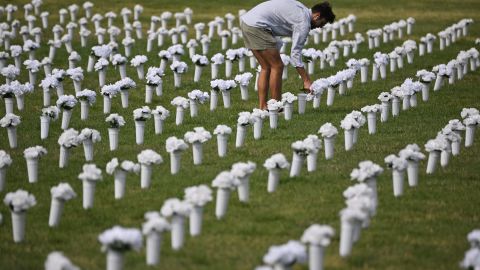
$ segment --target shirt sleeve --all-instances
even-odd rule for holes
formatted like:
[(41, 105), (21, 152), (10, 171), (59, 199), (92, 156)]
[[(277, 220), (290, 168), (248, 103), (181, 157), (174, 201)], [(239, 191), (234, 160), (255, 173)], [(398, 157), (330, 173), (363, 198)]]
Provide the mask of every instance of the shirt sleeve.
[(310, 30), (310, 26), (309, 22), (302, 22), (302, 23), (294, 25), (293, 30), (292, 37), (291, 60), (292, 65), (296, 67), (303, 67), (304, 65), (302, 61), (302, 54), (301, 52), (303, 48), (307, 38)]

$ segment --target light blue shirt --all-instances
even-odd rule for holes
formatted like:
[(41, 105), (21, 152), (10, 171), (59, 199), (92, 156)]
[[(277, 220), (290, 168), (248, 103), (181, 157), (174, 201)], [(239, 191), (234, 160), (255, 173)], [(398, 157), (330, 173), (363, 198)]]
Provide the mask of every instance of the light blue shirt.
[(269, 30), (275, 36), (288, 36), (292, 37), (291, 62), (294, 67), (303, 67), (302, 56), (301, 51), (303, 48), (311, 28), (311, 10), (298, 1), (292, 0), (271, 0), (262, 3), (256, 6), (240, 17), (244, 23), (250, 26)]

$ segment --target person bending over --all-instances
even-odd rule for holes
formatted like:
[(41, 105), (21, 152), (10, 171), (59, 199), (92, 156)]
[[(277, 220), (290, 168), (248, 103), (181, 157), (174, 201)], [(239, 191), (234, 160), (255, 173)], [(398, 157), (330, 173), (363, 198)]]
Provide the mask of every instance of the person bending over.
[(292, 0), (271, 0), (262, 3), (256, 6), (240, 17), (240, 25), (246, 47), (251, 50), (259, 63), (261, 68), (258, 84), (259, 109), (267, 109), (268, 91), (272, 99), (281, 100), (282, 88), (282, 74), (284, 66), (279, 53), (281, 42), (278, 42), (277, 37), (292, 37), (291, 61), (303, 81), (303, 89), (310, 89), (311, 81), (306, 71), (305, 71), (301, 52), (311, 29), (322, 27), (327, 23), (333, 23), (335, 16), (329, 3), (325, 2), (315, 5), (310, 9), (298, 1)]

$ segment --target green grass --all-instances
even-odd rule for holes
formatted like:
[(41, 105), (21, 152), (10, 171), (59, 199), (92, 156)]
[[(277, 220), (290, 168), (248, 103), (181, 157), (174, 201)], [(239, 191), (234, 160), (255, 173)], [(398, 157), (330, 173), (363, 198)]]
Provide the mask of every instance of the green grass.
[[(163, 243), (160, 269), (251, 269), (260, 264), (269, 246), (300, 238), (303, 230), (313, 223), (332, 225), (338, 232), (326, 254), (325, 269), (456, 269), (467, 248), (466, 234), (479, 225), (479, 206), (480, 141), (468, 149), (462, 148), (461, 155), (452, 159), (448, 167), (439, 169), (432, 175), (425, 175), (425, 162), (421, 164), (420, 185), (416, 188), (407, 188), (403, 197), (393, 198), (390, 172), (386, 170), (379, 180), (379, 209), (369, 228), (364, 230), (350, 257), (342, 260), (338, 255), (339, 212), (344, 206), (342, 191), (351, 185), (348, 174), (360, 161), (369, 159), (383, 166), (383, 158), (411, 143), (424, 144), (451, 119), (458, 118), (463, 107), (480, 107), (479, 72), (469, 74), (460, 82), (432, 94), (429, 103), (420, 102), (418, 107), (401, 113), (398, 117), (378, 126), (377, 135), (368, 135), (366, 126), (361, 130), (359, 140), (353, 151), (346, 153), (343, 148), (343, 134), (337, 140), (335, 158), (327, 162), (320, 156), (317, 171), (309, 174), (304, 167), (301, 177), (289, 179), (284, 172), (278, 191), (272, 194), (266, 192), (267, 171), (261, 166), (264, 160), (274, 153), (281, 152), (291, 157), (290, 143), (315, 133), (322, 124), (330, 122), (337, 126), (346, 113), (377, 102), (378, 94), (400, 84), (405, 78), (414, 76), (417, 70), (448, 62), (461, 50), (469, 50), (480, 33), (480, 28), (476, 22), (470, 29), (470, 35), (440, 52), (436, 42), (434, 54), (415, 58), (414, 63), (380, 81), (361, 84), (357, 78), (353, 89), (345, 96), (337, 96), (333, 107), (326, 108), (323, 96), (320, 110), (313, 110), (310, 103), (305, 115), (295, 114), (292, 122), (280, 121), (278, 130), (271, 130), (265, 124), (262, 140), (254, 141), (251, 129), (244, 148), (234, 149), (234, 134), (230, 137), (228, 157), (217, 158), (215, 138), (204, 145), (204, 165), (193, 166), (191, 150), (187, 150), (182, 157), (182, 169), (178, 175), (170, 176), (168, 155), (165, 150), (165, 140), (170, 136), (182, 137), (185, 132), (201, 125), (211, 131), (219, 124), (235, 125), (238, 112), (255, 108), (256, 100), (252, 86), (249, 102), (241, 102), (239, 90), (234, 91), (231, 110), (219, 108), (212, 114), (207, 105), (201, 106), (199, 118), (192, 119), (186, 114), (184, 125), (177, 127), (174, 123), (174, 109), (170, 104), (171, 99), (194, 89), (209, 90), (210, 69), (205, 69), (201, 83), (193, 83), (193, 65), (184, 77), (182, 89), (173, 90), (173, 77), (169, 69), (164, 80), (164, 97), (155, 97), (152, 106), (163, 105), (173, 113), (166, 123), (164, 135), (154, 136), (153, 121), (147, 122), (144, 146), (135, 145), (132, 110), (143, 105), (145, 84), (136, 79), (136, 71), (129, 67), (127, 73), (139, 83), (137, 89), (131, 92), (130, 107), (122, 110), (119, 97), (114, 98), (112, 110), (126, 117), (127, 126), (120, 131), (120, 149), (114, 152), (108, 150), (107, 126), (104, 121), (101, 96), (92, 108), (87, 122), (80, 121), (80, 107), (75, 108), (71, 126), (79, 130), (87, 126), (101, 131), (103, 141), (95, 145), (95, 163), (104, 170), (105, 164), (112, 158), (135, 160), (141, 150), (151, 148), (163, 155), (165, 163), (154, 168), (152, 186), (147, 190), (140, 190), (139, 177), (128, 175), (126, 197), (118, 202), (113, 197), (113, 178), (107, 174), (97, 186), (94, 209), (86, 211), (81, 208), (81, 183), (77, 178), (84, 163), (83, 148), (74, 149), (67, 169), (58, 169), (60, 121), (52, 123), (48, 140), (40, 141), (39, 117), (42, 106), (42, 93), (38, 90), (26, 98), (26, 110), (20, 113), (23, 121), (18, 129), (19, 145), (17, 149), (9, 149), (5, 130), (1, 131), (0, 148), (10, 153), (14, 161), (8, 172), (6, 189), (0, 196), (20, 188), (28, 190), (36, 196), (38, 204), (28, 212), (26, 242), (14, 245), (12, 238), (10, 215), (6, 206), (0, 208), (4, 221), (0, 228), (0, 269), (41, 269), (48, 252), (61, 250), (83, 269), (105, 269), (105, 254), (101, 253), (97, 237), (102, 231), (117, 224), (129, 227), (140, 227), (145, 211), (159, 210), (166, 198), (183, 197), (183, 189), (189, 186), (210, 182), (220, 171), (229, 169), (234, 162), (252, 160), (259, 166), (251, 178), (251, 203), (241, 204), (233, 195), (225, 220), (218, 221), (214, 216), (214, 202), (206, 206), (202, 236), (195, 238), (187, 237), (185, 247), (177, 253), (171, 250), (168, 235)], [(352, 13), (359, 16), (354, 30), (362, 32), (412, 15), (417, 21), (411, 38), (417, 40), (428, 32), (437, 32), (465, 17), (479, 21), (480, 4), (475, 1), (409, 1), (338, 1), (333, 3), (337, 19)], [(194, 22), (207, 22), (216, 16), (254, 6), (257, 1), (181, 1), (122, 1), (96, 2), (95, 11), (120, 11), (121, 7), (142, 3), (146, 9), (142, 17), (144, 29), (148, 28), (149, 16), (167, 10), (177, 12), (189, 5), (194, 11)], [(50, 203), (50, 187), (62, 181), (70, 183), (80, 196), (67, 204), (59, 227), (53, 230), (47, 226)], [(39, 184), (28, 184), (23, 149), (42, 144), (50, 152), (40, 160)], [(145, 269), (145, 250), (139, 253), (129, 252), (126, 258), (126, 269)], [(137, 40), (133, 54), (145, 54), (150, 58), (147, 66), (158, 65), (157, 51), (147, 54), (145, 40)], [(295, 92), (302, 84), (291, 67), (283, 90)], [(347, 59), (341, 58), (336, 67), (316, 71), (314, 78), (325, 77), (343, 68)], [(56, 10), (67, 5), (58, 1), (45, 1), (44, 8), (52, 13), (51, 24), (57, 17)], [(86, 74), (83, 87), (99, 91), (97, 73)], [(67, 55), (63, 47), (55, 58), (54, 67), (68, 68)], [(81, 49), (77, 36), (73, 46), (82, 56), (82, 68), (86, 67), (88, 49)], [(371, 57), (375, 51), (369, 51), (364, 42), (355, 58)], [(379, 51), (388, 52), (404, 41), (396, 40), (380, 47)], [(119, 78), (118, 72), (110, 67), (106, 82), (116, 82)], [(220, 49), (219, 39), (212, 42), (209, 57)], [(66, 93), (73, 94), (73, 84), (68, 78), (65, 87)], [(49, 53), (45, 46), (36, 53), (39, 60)], [(23, 70), (19, 80), (26, 81), (29, 74)], [(25, 1), (17, 1), (21, 11)], [(114, 24), (122, 25), (119, 17)], [(294, 269), (307, 269), (306, 265)], [(310, 6), (317, 1), (307, 1)], [(344, 38), (352, 39), (353, 33)], [(21, 43), (18, 38), (12, 44)]]

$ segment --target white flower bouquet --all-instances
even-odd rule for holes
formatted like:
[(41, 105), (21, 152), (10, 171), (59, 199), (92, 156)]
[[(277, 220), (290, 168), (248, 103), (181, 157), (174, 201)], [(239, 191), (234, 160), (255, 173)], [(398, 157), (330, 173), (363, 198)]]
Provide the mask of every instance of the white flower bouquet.
[(170, 65), (170, 69), (174, 72), (174, 86), (175, 88), (179, 88), (181, 85), (181, 78), (182, 74), (186, 72), (188, 68), (187, 64), (185, 62), (175, 61)]
[(163, 216), (167, 217), (171, 217), (171, 235), (172, 233), (171, 243), (172, 249), (177, 250), (181, 249), (184, 243), (184, 219), (190, 215), (191, 207), (189, 203), (185, 201), (182, 201), (176, 198), (166, 199), (160, 211)]
[(6, 180), (6, 176), (7, 168), (12, 164), (12, 160), (9, 154), (2, 150), (0, 150), (0, 192), (4, 190)]
[(309, 147), (304, 141), (300, 140), (293, 143), (292, 143), (291, 147), (293, 151), (293, 156), (292, 160), (290, 173), (290, 177), (294, 177), (299, 175), (301, 170), (301, 168), (309, 152)]
[[(216, 101), (218, 100), (218, 96), (217, 92), (221, 90), (224, 106), (226, 108), (230, 108), (231, 106), (231, 98), (230, 91), (236, 87), (237, 85), (234, 80), (222, 80), (218, 79), (216, 80), (212, 80), (210, 84), (213, 91), (211, 91), (211, 100), (214, 100), (214, 96), (216, 97), (215, 100)], [(212, 108), (216, 108), (216, 102), (211, 101), (211, 106), (211, 110), (215, 110)]]
[(21, 123), (20, 117), (12, 113), (7, 113), (4, 117), (0, 119), (0, 126), (7, 129), (7, 133), (9, 142), (9, 146), (12, 148), (16, 148), (17, 146), (17, 131), (16, 127)]
[(88, 161), (92, 161), (93, 159), (93, 144), (98, 142), (101, 141), (101, 137), (99, 132), (97, 130), (88, 128), (83, 128), (85, 129), (82, 129), (78, 137), (79, 141), (83, 144), (84, 150), (85, 160)]
[(190, 222), (190, 236), (196, 236), (200, 235), (202, 227), (202, 219), (204, 206), (213, 199), (212, 194), (212, 190), (208, 186), (204, 185), (200, 185), (198, 186), (194, 186), (186, 188), (185, 191), (184, 200), (191, 205), (191, 209), (189, 218)]
[(212, 187), (217, 187), (216, 206), (215, 214), (218, 219), (222, 219), (225, 215), (227, 210), (229, 197), (230, 197), (230, 192), (236, 189), (240, 184), (239, 180), (229, 171), (224, 171), (219, 173), (212, 182)]
[(162, 163), (163, 161), (162, 157), (156, 152), (150, 149), (146, 149), (148, 150), (143, 150), (141, 153), (137, 155), (137, 159), (140, 164), (141, 184), (141, 188), (144, 189), (149, 188), (151, 183), (152, 171), (152, 165), (158, 165)]
[(167, 231), (171, 230), (171, 226), (169, 222), (163, 217), (161, 217), (159, 212), (148, 212), (144, 214), (146, 221), (142, 225), (142, 232), (146, 237), (146, 257), (147, 265), (158, 265), (160, 258), (160, 250), (162, 239), (162, 234)]
[(307, 170), (308, 172), (312, 172), (316, 170), (317, 166), (317, 162), (318, 152), (322, 147), (322, 143), (321, 139), (319, 139), (317, 135), (308, 135), (303, 141), (304, 144), (307, 148)]
[(52, 197), (49, 216), (49, 227), (58, 227), (60, 220), (64, 207), (64, 203), (76, 197), (77, 195), (72, 188), (68, 183), (60, 183), (56, 186), (53, 186), (50, 191)]
[(184, 115), (184, 110), (188, 108), (189, 108), (190, 104), (189, 100), (186, 98), (179, 96), (177, 97), (176, 97), (171, 101), (171, 105), (176, 106), (176, 124), (177, 126), (182, 124), (183, 123)]
[(127, 77), (126, 70), (127, 58), (123, 56), (120, 54), (114, 54), (112, 58), (112, 65), (119, 68), (119, 72), (122, 79), (126, 78)]
[(135, 228), (125, 228), (118, 226), (114, 226), (113, 228), (103, 231), (98, 237), (99, 242), (102, 244), (102, 251), (107, 252), (107, 269), (112, 270), (122, 270), (124, 266), (124, 252), (131, 250), (139, 251), (142, 247), (143, 242), (142, 235), (140, 230)]
[(374, 55), (374, 62), (372, 74), (372, 81), (377, 81), (379, 73), (381, 78), (384, 79), (386, 78), (386, 67), (389, 61), (389, 56), (388, 54), (384, 54), (380, 52), (376, 52)]
[(239, 84), (241, 92), (241, 96), (242, 100), (248, 100), (248, 85), (250, 81), (253, 77), (253, 74), (249, 72), (244, 72), (246, 73), (239, 74), (235, 76), (235, 81)]
[(1, 69), (0, 74), (5, 77), (6, 81), (7, 85), (8, 84), (12, 81), (15, 80), (16, 77), (20, 75), (20, 69), (13, 65), (8, 65), (8, 66)]
[(208, 93), (206, 92), (202, 92), (201, 90), (195, 89), (188, 93), (189, 103), (190, 107), (190, 111), (191, 117), (197, 117), (198, 115), (198, 104), (203, 104), (210, 98)]
[(225, 125), (217, 125), (217, 126), (214, 131), (213, 134), (217, 136), (217, 143), (218, 153), (219, 157), (225, 157), (227, 152), (227, 143), (229, 135), (232, 133), (232, 129), (229, 127)]
[(101, 169), (97, 168), (95, 164), (84, 164), (83, 167), (83, 172), (78, 175), (78, 179), (82, 181), (83, 185), (83, 209), (89, 209), (93, 207), (95, 190), (96, 184), (97, 182), (102, 180), (102, 174)]
[(195, 65), (194, 82), (199, 82), (200, 80), (203, 68), (209, 64), (209, 61), (207, 57), (203, 55), (202, 55), (195, 54), (191, 56), (191, 59), (192, 61)]
[(442, 151), (450, 151), (450, 146), (448, 141), (445, 137), (440, 135), (441, 136), (438, 136), (434, 139), (429, 140), (425, 145), (425, 151), (429, 152), (429, 155), (427, 163), (427, 174), (432, 174), (435, 170)]
[(268, 182), (267, 191), (270, 193), (275, 191), (278, 185), (280, 178), (280, 170), (289, 168), (290, 164), (282, 153), (273, 154), (270, 158), (266, 159), (263, 165), (269, 172), (268, 178)]
[[(313, 108), (319, 108), (320, 106), (320, 100), (321, 96), (325, 90), (329, 88), (329, 81), (326, 79), (318, 79), (313, 82), (310, 88), (311, 92), (307, 95), (306, 100), (312, 100), (313, 98)], [(300, 104), (300, 100), (299, 103), (299, 111), (304, 111), (303, 107), (300, 110), (300, 106), (304, 107), (304, 105)], [(332, 93), (330, 93), (330, 98), (332, 97)]]
[(58, 98), (58, 99), (56, 103), (58, 108), (63, 109), (62, 119), (62, 123), (61, 128), (64, 130), (68, 129), (68, 128), (72, 114), (72, 111), (78, 101), (77, 100), (73, 95), (63, 95)]
[(170, 112), (162, 106), (158, 106), (150, 112), (152, 113), (152, 114), (154, 118), (155, 134), (161, 134), (163, 131), (163, 123), (166, 118), (170, 115)]
[(203, 156), (203, 143), (204, 143), (211, 139), (211, 133), (203, 128), (204, 127), (196, 127), (195, 126), (194, 131), (190, 131), (186, 132), (184, 137), (185, 141), (191, 144), (192, 144), (193, 154), (193, 161), (194, 165), (200, 165), (202, 164)]
[(96, 92), (88, 89), (84, 89), (84, 90), (77, 92), (76, 95), (77, 99), (80, 101), (81, 109), (81, 120), (87, 120), (89, 113), (89, 107), (93, 105), (94, 102), (95, 104), (96, 98)]
[(213, 55), (210, 60), (211, 60), (211, 79), (213, 80), (217, 79), (219, 70), (219, 66), (225, 62), (225, 58), (223, 54), (219, 53), (217, 53)]
[(18, 243), (24, 241), (25, 236), (26, 214), (27, 210), (36, 205), (36, 201), (35, 196), (24, 190), (20, 189), (14, 192), (7, 193), (4, 199), (4, 204), (9, 208), (11, 212), (12, 224), (13, 238), (15, 243)]
[(81, 86), (84, 79), (84, 75), (83, 70), (81, 67), (72, 67), (66, 71), (67, 76), (69, 76), (71, 80), (72, 79), (76, 93), (80, 92), (82, 88)]
[(361, 108), (361, 111), (365, 113), (367, 113), (368, 128), (369, 134), (375, 134), (376, 132), (376, 118), (377, 113), (382, 111), (382, 105), (380, 104), (375, 104), (373, 105), (368, 105)]
[(120, 164), (117, 158), (114, 158), (108, 162), (106, 166), (106, 170), (105, 170), (107, 174), (114, 175), (114, 186), (115, 184), (114, 195), (115, 199), (122, 199), (125, 193), (126, 179), (126, 174), (130, 172), (136, 174), (140, 173), (141, 168), (140, 164), (138, 164), (128, 160), (124, 160)]
[(424, 159), (425, 159), (425, 155), (421, 152), (420, 151), (420, 147), (416, 144), (409, 144), (403, 149), (399, 152), (399, 156), (407, 160), (408, 165), (407, 167), (407, 171), (408, 181), (410, 186), (413, 187), (418, 185), (418, 170), (419, 162)]
[(111, 114), (105, 118), (105, 123), (106, 121), (109, 125), (108, 131), (109, 135), (109, 142), (110, 150), (112, 151), (118, 148), (119, 132), (119, 128), (125, 125), (125, 121), (123, 117), (117, 114)]
[(268, 251), (269, 252), (263, 256), (263, 262), (273, 267), (273, 269), (288, 269), (292, 267), (296, 263), (304, 264), (307, 260), (307, 251), (305, 246), (298, 241), (291, 240), (285, 244), (276, 246), (271, 246)]
[(319, 129), (318, 133), (322, 135), (324, 141), (325, 157), (328, 160), (333, 158), (334, 154), (334, 145), (335, 139), (338, 133), (338, 131), (336, 127), (331, 124), (331, 123), (328, 122), (323, 125)]
[(403, 195), (404, 185), (403, 186), (404, 178), (404, 173), (407, 168), (408, 164), (406, 159), (404, 157), (391, 154), (392, 155), (386, 156), (384, 160), (388, 168), (392, 169), (393, 185), (394, 197), (398, 197)]
[(47, 150), (44, 147), (40, 146), (33, 146), (35, 147), (30, 147), (25, 149), (24, 152), (24, 156), (26, 160), (27, 166), (28, 177), (29, 183), (36, 183), (38, 180), (38, 166), (39, 158), (42, 156), (47, 154)]
[(353, 147), (354, 143), (354, 131), (360, 127), (360, 123), (351, 115), (347, 115), (341, 122), (341, 128), (344, 129), (345, 137), (345, 149), (346, 151), (350, 151)]
[(247, 162), (238, 162), (232, 165), (231, 173), (234, 177), (238, 179), (238, 184), (237, 189), (240, 202), (244, 202), (245, 203), (249, 201), (250, 179), (251, 174), (255, 171), (257, 165), (253, 162), (249, 161)]
[(137, 70), (138, 79), (142, 80), (143, 78), (144, 80), (144, 64), (147, 62), (148, 58), (144, 55), (136, 55), (135, 57), (130, 60), (130, 62), (131, 66), (136, 68)]
[(253, 117), (252, 113), (248, 112), (240, 112), (238, 115), (237, 123), (236, 144), (236, 148), (238, 148), (244, 145), (246, 135), (247, 127), (247, 126), (252, 124), (255, 122), (255, 118)]
[(53, 252), (52, 252), (47, 256), (47, 260), (45, 262), (45, 270), (54, 270), (60, 267), (64, 269), (74, 270), (78, 270), (81, 269), (76, 266), (66, 257), (60, 252), (56, 251)]
[(313, 224), (305, 230), (301, 238), (301, 242), (309, 245), (309, 253), (308, 257), (309, 263), (309, 268), (313, 270), (319, 270), (323, 269), (324, 249), (330, 245), (332, 237), (334, 236), (334, 230), (331, 226), (325, 225)]
[(285, 92), (287, 93), (283, 93), (282, 96), (281, 102), (283, 103), (284, 113), (284, 117), (287, 121), (292, 119), (293, 111), (293, 102), (295, 102), (299, 98), (290, 92)]
[(357, 228), (369, 218), (368, 213), (358, 208), (347, 207), (340, 212), (341, 220), (340, 246), (339, 251), (341, 257), (345, 257), (351, 254), (352, 247), (354, 239), (354, 231), (359, 229)]
[(276, 129), (278, 126), (278, 118), (279, 110), (283, 108), (283, 103), (282, 101), (278, 101), (274, 99), (271, 99), (267, 101), (267, 106), (269, 114), (270, 126), (271, 129)]
[(182, 152), (186, 150), (188, 146), (183, 139), (179, 139), (173, 136), (166, 139), (166, 150), (169, 154), (170, 152), (171, 162), (171, 174), (176, 174), (179, 172), (180, 168), (180, 164), (181, 156)]
[(41, 63), (37, 60), (26, 60), (22, 63), (26, 66), (25, 67), (29, 72), (29, 81), (31, 85), (36, 85), (36, 78), (41, 66)]

